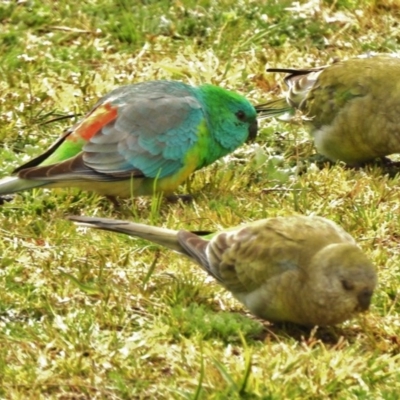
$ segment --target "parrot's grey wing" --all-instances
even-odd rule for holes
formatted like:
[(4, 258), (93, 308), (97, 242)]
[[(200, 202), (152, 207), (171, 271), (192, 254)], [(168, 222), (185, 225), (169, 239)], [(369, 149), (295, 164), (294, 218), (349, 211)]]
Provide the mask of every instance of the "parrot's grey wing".
[[(204, 119), (203, 104), (194, 96), (192, 88), (179, 82), (161, 81), (152, 81), (118, 88), (102, 98), (86, 116), (63, 135), (45, 154), (16, 170), (23, 179), (37, 179), (45, 177), (49, 180), (67, 179), (78, 180), (82, 178), (105, 181), (135, 177), (163, 178), (179, 171), (184, 166), (184, 158), (190, 148), (197, 142), (199, 125)], [(61, 161), (50, 165), (36, 166), (56, 150), (60, 153), (67, 152), (67, 145), (83, 139), (86, 143), (82, 145), (81, 151), (68, 158), (61, 157)]]
[(191, 88), (178, 82), (155, 81), (131, 86), (132, 91), (109, 99), (102, 107), (107, 106), (119, 110), (115, 120), (105, 126), (83, 146), (83, 159), (87, 166), (102, 174), (123, 177), (130, 177), (133, 171), (141, 171), (144, 176), (154, 178), (162, 178), (173, 174), (183, 167), (185, 154), (196, 143), (199, 125), (204, 118), (202, 104), (194, 96)]

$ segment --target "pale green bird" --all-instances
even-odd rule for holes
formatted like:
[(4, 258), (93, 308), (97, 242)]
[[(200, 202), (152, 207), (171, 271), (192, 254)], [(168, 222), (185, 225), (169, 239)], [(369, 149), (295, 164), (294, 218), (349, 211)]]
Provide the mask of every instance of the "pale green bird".
[(308, 326), (318, 325), (322, 326), (340, 323), (368, 309), (377, 280), (375, 269), (350, 235), (332, 221), (319, 217), (296, 216), (269, 218), (203, 237), (191, 232), (183, 230), (178, 231), (118, 220), (77, 216), (70, 216), (69, 219), (85, 226), (122, 233), (143, 238), (171, 249), (188, 257), (198, 264), (228, 290), (256, 316), (272, 321), (286, 321)]
[(400, 79), (400, 59), (397, 55), (382, 54), (378, 55), (367, 55), (338, 62), (329, 66), (307, 69), (292, 69), (270, 68), (266, 71), (288, 73), (284, 80), (289, 89), (285, 98), (269, 102), (255, 107), (265, 116), (293, 113), (296, 108), (302, 111), (311, 128), (317, 150), (332, 161), (341, 160), (350, 165), (359, 165), (377, 158), (400, 152)]

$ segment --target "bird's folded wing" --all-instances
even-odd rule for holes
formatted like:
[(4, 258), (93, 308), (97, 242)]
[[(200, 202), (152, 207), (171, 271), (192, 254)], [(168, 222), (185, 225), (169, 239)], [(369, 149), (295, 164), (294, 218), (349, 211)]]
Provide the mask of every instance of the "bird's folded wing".
[[(47, 180), (90, 178), (107, 181), (117, 178), (141, 177), (160, 178), (173, 174), (182, 168), (185, 156), (190, 148), (196, 143), (199, 127), (204, 117), (200, 102), (186, 89), (182, 87), (178, 90), (169, 90), (165, 85), (173, 85), (174, 82), (147, 82), (146, 84), (126, 86), (115, 90), (99, 101), (93, 110), (66, 135), (43, 165), (20, 171), (21, 177), (34, 179), (45, 176)], [(82, 151), (68, 158), (64, 154), (72, 151), (80, 145)]]

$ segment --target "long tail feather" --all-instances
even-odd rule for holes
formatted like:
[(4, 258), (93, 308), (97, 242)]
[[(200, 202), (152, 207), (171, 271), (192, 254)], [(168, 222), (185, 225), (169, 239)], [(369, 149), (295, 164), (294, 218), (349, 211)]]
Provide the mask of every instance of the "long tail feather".
[(141, 224), (127, 221), (104, 218), (89, 217), (83, 216), (68, 216), (67, 218), (78, 225), (98, 229), (121, 233), (136, 237), (142, 238), (163, 246), (188, 256), (187, 252), (179, 243), (177, 236), (178, 231)]
[(47, 181), (33, 180), (26, 180), (13, 176), (11, 177), (7, 177), (0, 180), (0, 195), (5, 195), (19, 192), (24, 190), (31, 189), (36, 187), (40, 187), (47, 184)]
[(298, 108), (301, 109), (303, 101), (305, 100), (308, 95), (310, 91), (314, 86), (319, 76), (326, 67), (326, 66), (319, 67), (306, 69), (278, 68), (268, 68), (266, 72), (273, 72), (284, 73), (288, 74), (284, 78), (285, 83), (289, 89), (286, 95), (286, 100), (288, 104), (294, 108)]
[(279, 98), (279, 99), (266, 102), (262, 104), (256, 105), (255, 108), (258, 114), (259, 118), (263, 119), (276, 116), (280, 116), (288, 114), (288, 115), (293, 116), (295, 112), (294, 108), (290, 106), (285, 98)]

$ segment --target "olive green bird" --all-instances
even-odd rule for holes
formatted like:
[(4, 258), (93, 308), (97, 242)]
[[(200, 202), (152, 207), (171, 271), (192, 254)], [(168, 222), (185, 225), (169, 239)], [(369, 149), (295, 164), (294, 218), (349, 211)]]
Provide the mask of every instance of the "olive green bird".
[(289, 74), (283, 79), (289, 89), (285, 98), (262, 104), (256, 107), (264, 116), (294, 114), (295, 109), (300, 109), (311, 128), (311, 132), (318, 152), (333, 161), (341, 160), (350, 165), (359, 165), (377, 158), (400, 152), (400, 79), (400, 59), (397, 55), (381, 54), (379, 55), (367, 55), (333, 63), (332, 65), (308, 69), (294, 69), (268, 68), (268, 72), (281, 72)]
[(372, 295), (377, 283), (377, 277), (374, 267), (356, 244), (355, 240), (340, 227), (331, 221), (320, 217), (295, 216), (270, 218), (257, 221), (224, 231), (203, 237), (198, 234), (183, 230), (178, 231), (118, 220), (77, 216), (70, 216), (69, 219), (83, 226), (122, 233), (132, 236), (140, 237), (173, 250), (188, 257), (199, 265), (229, 291), (256, 316), (271, 321), (285, 321), (308, 326), (324, 326), (340, 323), (369, 308)]
[(124, 197), (150, 195), (157, 191), (169, 195), (194, 172), (210, 164), (233, 151), (245, 142), (254, 139), (257, 133), (256, 110), (247, 99), (238, 94), (213, 85), (206, 84), (196, 87), (177, 81), (149, 81), (117, 88), (99, 100), (90, 112), (76, 124), (69, 129), (44, 153), (16, 169), (11, 176), (0, 180), (0, 196), (38, 187), (75, 187), (112, 197)]

